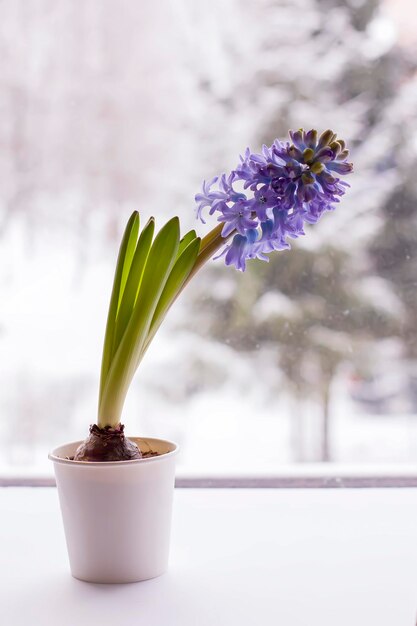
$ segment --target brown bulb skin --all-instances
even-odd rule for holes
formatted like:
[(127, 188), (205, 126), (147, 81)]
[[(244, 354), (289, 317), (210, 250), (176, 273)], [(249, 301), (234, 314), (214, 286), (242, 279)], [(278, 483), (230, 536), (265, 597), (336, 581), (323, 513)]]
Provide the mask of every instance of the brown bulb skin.
[(86, 440), (77, 448), (73, 460), (77, 461), (96, 462), (103, 462), (133, 460), (142, 458), (141, 452), (136, 444), (124, 436), (124, 425), (120, 424), (115, 428), (108, 427), (100, 428), (95, 424), (90, 426), (90, 433)]

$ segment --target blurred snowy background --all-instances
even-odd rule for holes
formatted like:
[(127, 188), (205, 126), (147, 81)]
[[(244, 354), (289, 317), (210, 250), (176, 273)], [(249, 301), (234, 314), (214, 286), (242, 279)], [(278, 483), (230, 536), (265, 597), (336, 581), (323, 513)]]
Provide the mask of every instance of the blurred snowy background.
[(350, 146), (356, 171), (349, 179), (352, 187), (338, 211), (329, 215), (289, 252), (274, 255), (269, 264), (252, 263), (244, 276), (216, 261), (204, 269), (172, 311), (166, 325), (152, 346), (131, 390), (123, 417), (129, 433), (170, 437), (182, 444), (181, 473), (251, 473), (279, 471), (283, 464), (328, 461), (344, 463), (417, 463), (417, 17), (413, 0), (166, 0), (153, 3), (132, 1), (1, 0), (0, 13), (0, 473), (50, 472), (46, 454), (52, 446), (84, 437), (95, 418), (99, 368), (106, 313), (119, 238), (133, 208), (146, 218), (153, 213), (160, 226), (169, 215), (178, 214), (184, 229), (195, 226), (194, 197), (203, 179), (234, 167), (246, 144), (255, 149), (294, 128), (333, 128)]

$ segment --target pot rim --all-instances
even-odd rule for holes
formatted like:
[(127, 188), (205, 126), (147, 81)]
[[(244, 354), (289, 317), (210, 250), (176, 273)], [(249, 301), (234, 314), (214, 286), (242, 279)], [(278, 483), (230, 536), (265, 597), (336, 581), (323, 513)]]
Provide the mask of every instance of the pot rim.
[(174, 446), (174, 449), (168, 452), (156, 456), (131, 460), (113, 461), (77, 461), (61, 457), (56, 454), (59, 449), (65, 446), (75, 446), (77, 448), (84, 440), (75, 441), (62, 444), (53, 449), (48, 455), (48, 459), (56, 463), (78, 466), (91, 467), (103, 467), (103, 468), (115, 466), (120, 467), (125, 467), (139, 464), (160, 462), (169, 457), (175, 456), (179, 451), (180, 448), (178, 444), (172, 441), (153, 437), (140, 437), (130, 436), (128, 438), (136, 442), (141, 441), (146, 442), (153, 441)]

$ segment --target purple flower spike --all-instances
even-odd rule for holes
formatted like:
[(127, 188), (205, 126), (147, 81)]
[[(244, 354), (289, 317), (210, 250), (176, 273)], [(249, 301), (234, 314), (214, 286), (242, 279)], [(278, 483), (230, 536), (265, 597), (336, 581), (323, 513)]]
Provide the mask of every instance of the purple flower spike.
[[(228, 176), (223, 175), (203, 184), (203, 192), (196, 195), (197, 217), (203, 221), (202, 210), (208, 208), (209, 214), (218, 213), (218, 221), (223, 223), (222, 236), (226, 238), (235, 233), (231, 243), (226, 246), (220, 256), (225, 256), (226, 265), (234, 265), (238, 270), (245, 271), (247, 259), (257, 258), (268, 262), (267, 253), (288, 248), (287, 237), (296, 238), (304, 234), (304, 222), (315, 224), (325, 211), (333, 210), (348, 186), (340, 177), (352, 172), (353, 166), (346, 160), (349, 154), (343, 140), (338, 140), (336, 134), (329, 129), (319, 136), (316, 130), (305, 131), (300, 129), (296, 131), (289, 131), (291, 142), (283, 143), (276, 139), (270, 147), (264, 145), (261, 153), (253, 153), (247, 148), (238, 165)], [(238, 181), (250, 194), (239, 192), (233, 186)], [(218, 190), (211, 189), (217, 182)]]

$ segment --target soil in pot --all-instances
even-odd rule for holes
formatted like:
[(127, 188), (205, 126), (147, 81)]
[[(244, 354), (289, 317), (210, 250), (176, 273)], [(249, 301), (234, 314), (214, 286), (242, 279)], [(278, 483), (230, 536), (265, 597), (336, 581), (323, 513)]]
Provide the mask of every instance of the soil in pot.
[(115, 428), (108, 427), (100, 428), (95, 424), (90, 427), (90, 433), (86, 440), (79, 446), (71, 460), (93, 462), (106, 462), (113, 461), (134, 460), (156, 456), (160, 454), (151, 450), (141, 451), (138, 446), (124, 435), (124, 425), (120, 424)]

